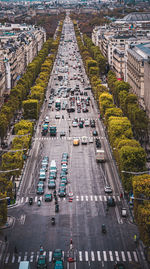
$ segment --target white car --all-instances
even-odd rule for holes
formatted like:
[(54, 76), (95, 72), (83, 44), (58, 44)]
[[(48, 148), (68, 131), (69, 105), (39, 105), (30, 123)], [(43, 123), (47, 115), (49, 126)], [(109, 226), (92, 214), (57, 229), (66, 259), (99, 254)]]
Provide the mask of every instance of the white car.
[(85, 127), (88, 127), (90, 124), (89, 120), (85, 120), (85, 124), (84, 122)]
[(89, 143), (93, 143), (94, 141), (93, 137), (89, 137)]
[(88, 140), (89, 139), (85, 136), (84, 135), (81, 139), (81, 143), (83, 144), (87, 144)]
[(78, 123), (75, 121), (73, 121), (72, 126), (73, 127), (78, 127)]
[(112, 189), (111, 186), (105, 186), (104, 190), (106, 194), (107, 193), (112, 193)]

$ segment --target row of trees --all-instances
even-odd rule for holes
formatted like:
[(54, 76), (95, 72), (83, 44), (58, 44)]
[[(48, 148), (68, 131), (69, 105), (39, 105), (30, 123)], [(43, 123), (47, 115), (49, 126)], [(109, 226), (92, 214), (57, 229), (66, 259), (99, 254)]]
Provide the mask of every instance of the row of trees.
[[(129, 84), (122, 81), (117, 81), (115, 74), (111, 70), (108, 74), (108, 83), (111, 93), (109, 91), (106, 87), (102, 85), (99, 76), (101, 66), (96, 59), (96, 57), (98, 48), (94, 46), (92, 42), (87, 37), (83, 37), (83, 42), (76, 22), (74, 22), (74, 26), (80, 52), (88, 75), (92, 86), (92, 90), (96, 100), (97, 100), (104, 123), (106, 127), (110, 143), (119, 168), (119, 173), (126, 191), (133, 191), (134, 195), (136, 199), (134, 205), (135, 217), (138, 224), (141, 237), (146, 245), (150, 245), (150, 210), (149, 212), (150, 205), (148, 201), (150, 192), (150, 175), (145, 175), (132, 177), (130, 172), (140, 172), (146, 170), (146, 155), (144, 150), (138, 141), (134, 139), (135, 131), (138, 137), (141, 135), (141, 128), (147, 128), (147, 118), (145, 113), (139, 108), (136, 96), (129, 92), (130, 86)], [(139, 113), (140, 117), (137, 123), (137, 120)], [(130, 173), (122, 173), (123, 170)], [(142, 198), (141, 197), (148, 200), (138, 200)], [(120, 108), (116, 106), (120, 106)]]
[[(11, 150), (7, 152), (2, 155), (2, 163), (0, 169), (2, 171), (8, 171), (1, 174), (0, 179), (0, 199), (5, 198), (8, 196), (12, 199), (14, 196), (14, 187), (12, 181), (9, 179), (13, 176), (19, 176), (21, 172), (27, 152), (31, 144), (31, 140), (33, 133), (34, 125), (33, 120), (38, 118), (40, 109), (43, 103), (45, 94), (53, 64), (57, 51), (59, 43), (63, 22), (60, 22), (58, 31), (57, 32), (57, 38), (54, 40), (50, 39), (44, 44), (42, 49), (39, 54), (28, 67), (27, 71), (24, 75), (20, 80), (15, 88), (11, 90), (10, 97), (8, 103), (3, 106), (0, 115), (10, 107), (11, 112), (13, 112), (8, 121), (6, 121), (7, 126), (5, 128), (6, 132), (9, 124), (15, 112), (23, 107), (24, 120), (22, 120), (14, 126), (14, 130), (16, 137), (12, 140)], [(7, 203), (5, 199), (0, 202), (0, 223), (5, 223), (7, 219)], [(11, 110), (10, 99), (12, 100), (12, 96), (16, 106), (14, 110)], [(46, 56), (50, 53), (51, 52), (50, 56)], [(16, 96), (13, 94), (16, 93)], [(7, 112), (6, 115), (7, 118)]]

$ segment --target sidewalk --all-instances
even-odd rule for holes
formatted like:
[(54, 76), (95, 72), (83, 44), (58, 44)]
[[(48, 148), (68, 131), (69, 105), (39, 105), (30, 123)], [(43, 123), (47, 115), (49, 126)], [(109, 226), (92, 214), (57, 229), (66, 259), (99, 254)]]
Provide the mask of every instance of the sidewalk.
[(13, 225), (14, 221), (14, 217), (10, 216), (7, 216), (7, 222), (2, 226), (0, 226), (0, 230), (4, 229), (9, 228)]

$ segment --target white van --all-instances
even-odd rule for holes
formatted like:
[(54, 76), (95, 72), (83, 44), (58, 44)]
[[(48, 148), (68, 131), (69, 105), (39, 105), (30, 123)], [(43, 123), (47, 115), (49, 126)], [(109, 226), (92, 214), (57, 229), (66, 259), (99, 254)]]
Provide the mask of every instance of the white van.
[(30, 269), (30, 265), (29, 261), (21, 261), (19, 265), (19, 269)]
[(54, 160), (52, 160), (50, 164), (50, 171), (58, 172), (57, 171), (56, 161)]

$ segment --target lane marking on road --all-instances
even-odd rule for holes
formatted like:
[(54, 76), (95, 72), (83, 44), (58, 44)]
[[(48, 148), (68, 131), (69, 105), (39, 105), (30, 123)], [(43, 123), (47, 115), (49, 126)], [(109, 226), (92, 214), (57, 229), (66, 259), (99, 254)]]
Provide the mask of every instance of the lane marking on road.
[(49, 262), (53, 261), (52, 260), (52, 251), (49, 251)]
[(105, 261), (107, 261), (107, 256), (106, 251), (103, 251), (104, 262)]
[(136, 262), (138, 262), (138, 259), (136, 251), (133, 251), (133, 255)]
[(122, 259), (125, 263), (126, 259), (124, 251), (121, 251), (121, 252)]
[(84, 260), (82, 258), (82, 251), (79, 251), (79, 261), (80, 261)]
[(26, 202), (27, 203), (29, 199), (29, 197), (26, 197), (25, 203)]
[(102, 196), (100, 194), (99, 197), (100, 201), (102, 201)]
[(35, 200), (36, 203), (38, 199), (38, 198), (36, 195)]
[(112, 251), (109, 251), (110, 261), (113, 261), (113, 256)]
[(20, 202), (23, 203), (24, 199), (24, 197), (22, 197)]
[(129, 251), (127, 251), (128, 260), (131, 261), (132, 261), (131, 255)]
[(88, 196), (86, 196), (86, 201), (88, 201)]
[(79, 201), (79, 196), (76, 196), (76, 201)]
[(27, 259), (27, 252), (25, 252), (24, 259), (25, 262)]
[(98, 200), (97, 196), (94, 196), (96, 202)]
[(6, 260), (5, 258), (5, 263), (9, 263), (8, 262), (10, 256), (10, 253), (7, 253)]
[(101, 261), (101, 258), (100, 251), (97, 251), (97, 255), (98, 261)]
[(116, 261), (119, 261), (120, 260), (119, 257), (118, 251), (115, 251)]
[(20, 263), (21, 259), (21, 254), (19, 253), (18, 259), (18, 263)]
[(107, 201), (107, 197), (105, 195), (104, 197), (104, 201)]
[(93, 201), (93, 196), (91, 194), (90, 199), (91, 197), (91, 201)]
[(12, 259), (12, 263), (16, 262), (15, 261), (15, 254), (13, 254)]
[(85, 261), (88, 261), (88, 251), (85, 251)]
[(85, 200), (84, 199), (83, 195), (82, 197), (81, 195), (81, 201)]
[(95, 258), (94, 251), (91, 251), (91, 260), (94, 261), (95, 261)]
[(34, 252), (31, 252), (30, 262), (33, 262), (34, 254)]

